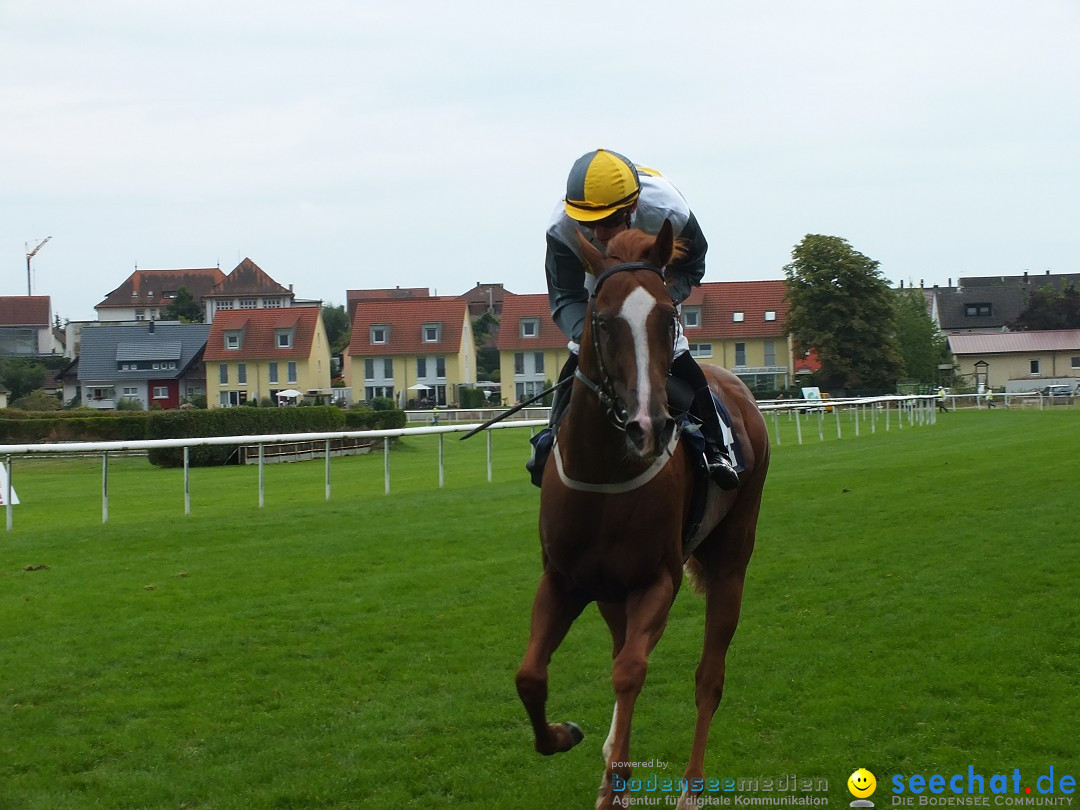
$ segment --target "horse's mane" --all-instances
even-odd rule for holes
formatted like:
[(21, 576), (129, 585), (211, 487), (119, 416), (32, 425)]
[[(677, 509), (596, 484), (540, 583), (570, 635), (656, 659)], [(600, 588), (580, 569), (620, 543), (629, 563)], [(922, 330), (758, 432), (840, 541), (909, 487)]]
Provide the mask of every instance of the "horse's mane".
[[(639, 261), (646, 257), (650, 249), (656, 241), (656, 237), (637, 229), (628, 229), (615, 235), (608, 244), (606, 253), (607, 257), (623, 262)], [(681, 258), (686, 255), (686, 243), (680, 239), (675, 239), (672, 256), (664, 264), (666, 265)]]

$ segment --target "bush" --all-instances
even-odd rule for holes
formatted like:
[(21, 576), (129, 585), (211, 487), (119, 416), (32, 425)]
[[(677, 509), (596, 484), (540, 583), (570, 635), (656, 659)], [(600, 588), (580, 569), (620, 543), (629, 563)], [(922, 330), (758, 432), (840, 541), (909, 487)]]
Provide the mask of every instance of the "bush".
[(350, 430), (386, 430), (403, 428), (407, 423), (407, 414), (402, 410), (373, 410), (355, 406), (344, 412), (346, 427)]
[[(327, 405), (307, 408), (249, 408), (241, 407), (206, 410), (176, 410), (150, 414), (147, 423), (146, 439), (275, 434), (337, 431), (345, 428), (345, 416), (341, 410)], [(189, 458), (191, 466), (214, 466), (227, 464), (236, 451), (236, 445), (215, 445), (190, 448)], [(158, 466), (169, 467), (182, 466), (184, 453), (180, 447), (150, 450), (149, 461)]]
[(123, 414), (73, 411), (69, 412), (42, 413), (26, 412), (20, 417), (12, 419), (10, 409), (0, 413), (0, 439), (5, 443), (52, 443), (72, 441), (121, 441), (140, 440), (146, 437), (147, 412), (127, 413)]
[(42, 390), (35, 390), (12, 403), (13, 408), (29, 411), (48, 412), (60, 410), (62, 407), (60, 400), (55, 396), (49, 394)]
[(462, 408), (482, 408), (487, 406), (485, 393), (482, 389), (474, 388), (464, 387), (459, 389), (460, 399), (460, 404)]

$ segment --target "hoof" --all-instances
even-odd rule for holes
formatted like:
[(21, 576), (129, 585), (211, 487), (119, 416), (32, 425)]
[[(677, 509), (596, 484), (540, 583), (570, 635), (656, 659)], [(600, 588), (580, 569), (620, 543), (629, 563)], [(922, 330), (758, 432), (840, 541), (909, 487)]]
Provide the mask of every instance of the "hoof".
[(584, 734), (581, 728), (576, 724), (572, 722), (565, 722), (562, 725), (569, 735), (571, 740), (571, 747), (575, 746), (583, 740)]

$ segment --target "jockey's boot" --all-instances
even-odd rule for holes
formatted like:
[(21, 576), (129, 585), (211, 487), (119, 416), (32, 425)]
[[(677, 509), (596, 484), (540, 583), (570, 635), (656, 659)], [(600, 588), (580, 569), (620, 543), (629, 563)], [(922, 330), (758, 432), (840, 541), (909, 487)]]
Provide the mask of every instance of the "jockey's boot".
[[(525, 468), (530, 473), (531, 481), (536, 487), (541, 487), (545, 464), (552, 447), (554, 439), (554, 430), (558, 425), (569, 402), (570, 394), (570, 386), (566, 385), (555, 392), (549, 415), (548, 427), (544, 428), (530, 439), (534, 453), (526, 463)], [(576, 371), (578, 358), (575, 353), (571, 352), (560, 374), (558, 382), (562, 383)]]
[(694, 392), (694, 397), (691, 412), (700, 422), (700, 429), (705, 445), (705, 458), (710, 478), (723, 490), (732, 490), (739, 486), (739, 477), (726, 455), (724, 448), (723, 432), (706, 378), (698, 365), (687, 351), (675, 358), (672, 367), (672, 373), (689, 384)]

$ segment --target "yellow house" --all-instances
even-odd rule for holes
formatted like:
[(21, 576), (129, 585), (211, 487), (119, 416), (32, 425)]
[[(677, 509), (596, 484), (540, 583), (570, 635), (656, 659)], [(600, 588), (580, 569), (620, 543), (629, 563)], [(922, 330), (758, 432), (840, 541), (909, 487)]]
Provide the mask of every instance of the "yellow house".
[(253, 398), (276, 400), (280, 391), (295, 390), (306, 396), (330, 395), (330, 354), (320, 306), (297, 306), (285, 308), (229, 310), (216, 312), (205, 352), (207, 402), (209, 407), (229, 407), (243, 404)]
[(1038, 330), (1022, 332), (950, 334), (948, 338), (949, 347), (955, 357), (958, 375), (970, 378), (976, 385), (1015, 392), (1040, 390), (1051, 384), (1074, 384), (1080, 377), (1080, 329)]
[(568, 356), (567, 339), (551, 319), (548, 295), (544, 294), (531, 294), (517, 295), (507, 294), (503, 300), (497, 347), (499, 351), (501, 397), (506, 404), (513, 404), (531, 398), (554, 384)]
[(476, 352), (467, 302), (455, 297), (424, 297), (390, 300), (356, 300), (351, 313), (352, 330), (343, 373), (346, 384), (352, 387), (355, 401), (369, 401), (376, 398), (390, 398), (400, 407), (453, 406), (459, 402), (460, 389), (476, 383)]

